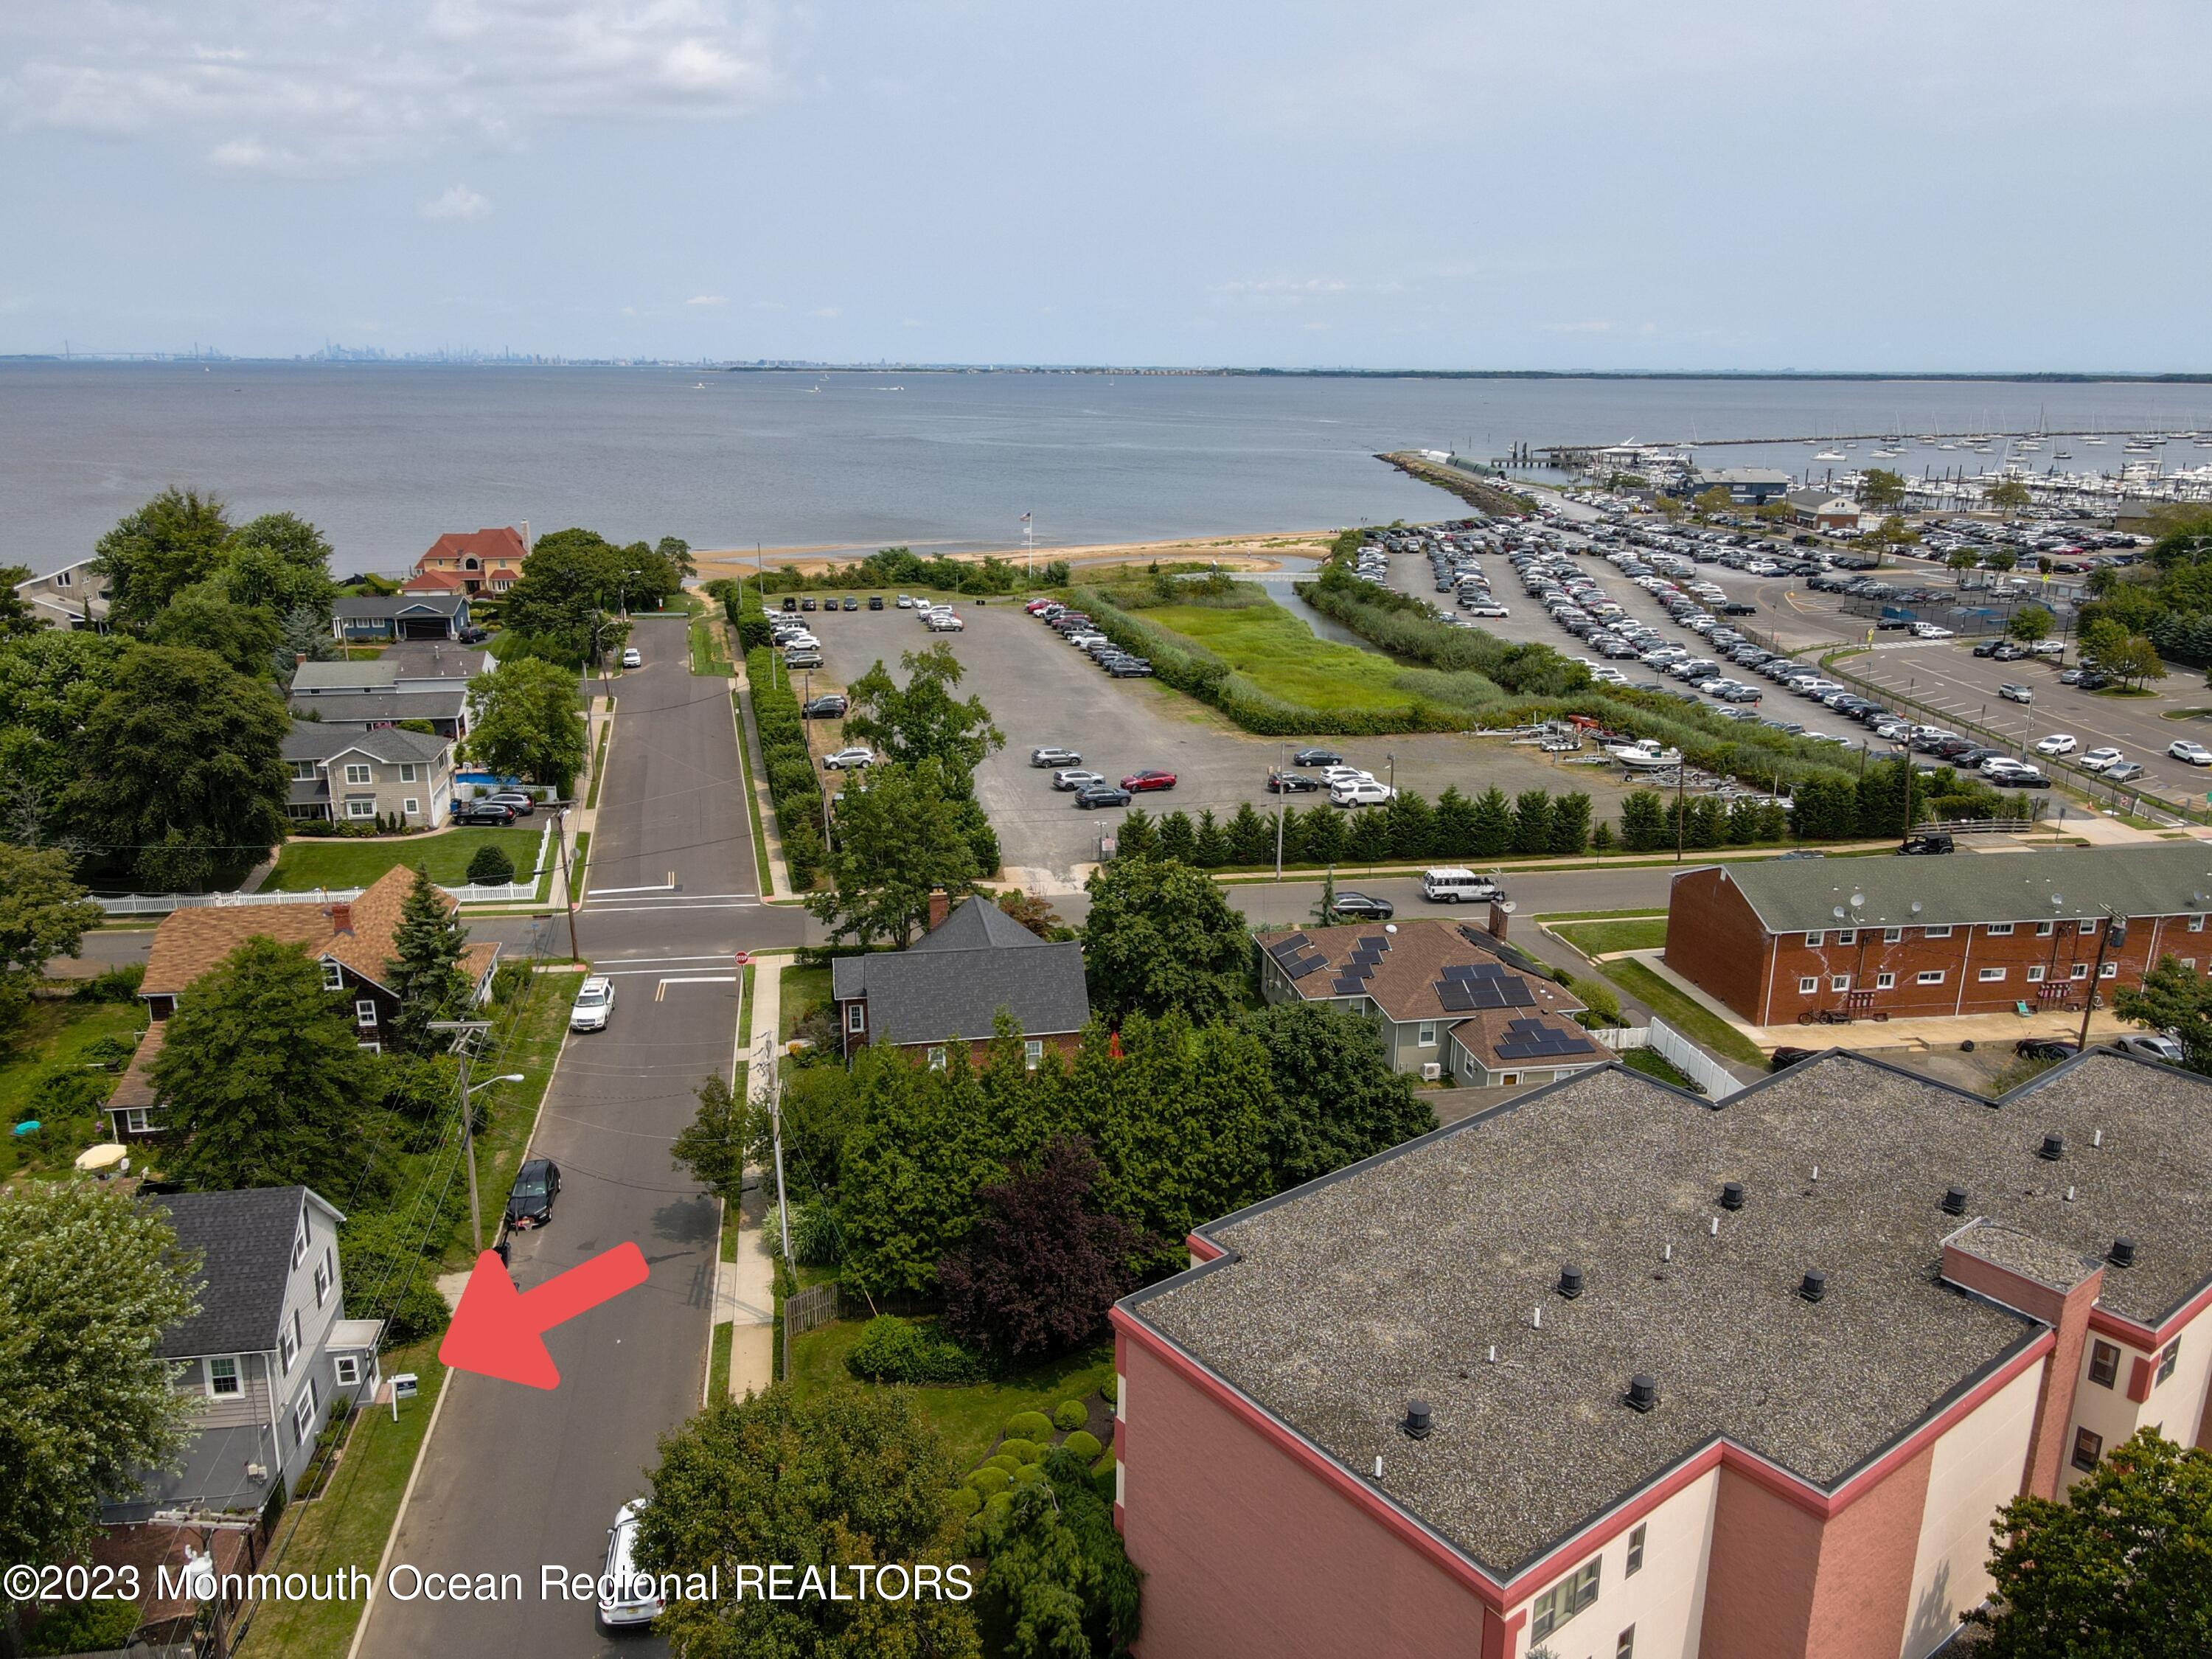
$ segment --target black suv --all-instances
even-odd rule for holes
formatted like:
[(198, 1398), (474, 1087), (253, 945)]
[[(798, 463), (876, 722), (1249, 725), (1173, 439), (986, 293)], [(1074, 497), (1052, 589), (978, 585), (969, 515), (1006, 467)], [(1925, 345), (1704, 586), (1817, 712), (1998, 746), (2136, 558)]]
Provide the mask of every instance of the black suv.
[(848, 711), (848, 704), (846, 697), (838, 694), (827, 694), (814, 698), (802, 705), (802, 716), (808, 719), (826, 718), (842, 718)]
[(1348, 920), (1387, 921), (1395, 916), (1395, 905), (1389, 901), (1355, 891), (1345, 890), (1335, 894), (1333, 913), (1338, 917)]
[(1267, 787), (1271, 793), (1287, 793), (1319, 792), (1320, 781), (1309, 775), (1295, 772), (1275, 771), (1270, 773), (1267, 783)]
[(1955, 849), (1952, 836), (1948, 832), (1935, 831), (1916, 835), (1907, 839), (1899, 849), (1899, 855), (1934, 855), (1952, 854)]
[(487, 800), (474, 800), (457, 805), (451, 812), (449, 822), (459, 825), (511, 825), (518, 816), (513, 807), (503, 803)]
[(561, 1176), (557, 1165), (549, 1158), (526, 1159), (518, 1171), (507, 1201), (506, 1217), (508, 1226), (523, 1230), (550, 1223), (554, 1203), (561, 1188)]
[(872, 611), (882, 611), (884, 608), (884, 601), (880, 594), (870, 596), (867, 602), (867, 609)]

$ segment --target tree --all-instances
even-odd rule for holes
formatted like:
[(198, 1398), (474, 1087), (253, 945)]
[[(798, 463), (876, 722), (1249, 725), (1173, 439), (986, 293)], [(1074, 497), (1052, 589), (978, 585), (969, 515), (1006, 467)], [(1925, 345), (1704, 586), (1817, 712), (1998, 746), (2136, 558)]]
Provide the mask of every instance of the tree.
[(254, 678), (269, 675), (276, 660), (283, 630), (277, 615), (270, 611), (234, 603), (220, 580), (212, 579), (179, 591), (143, 629), (144, 638), (155, 643), (205, 650), (222, 659), (232, 670)]
[(2008, 623), (2008, 633), (2012, 639), (2025, 644), (2033, 644), (2049, 636), (2054, 623), (2051, 612), (2039, 605), (2028, 605), (2019, 608)]
[(329, 569), (331, 545), (314, 525), (287, 511), (263, 515), (238, 528), (226, 543), (221, 580), (229, 599), (235, 605), (262, 609), (281, 617), (304, 609), (325, 632), (331, 616), (336, 591)]
[(719, 1075), (709, 1078), (696, 1092), (700, 1108), (692, 1122), (678, 1133), (671, 1147), (675, 1164), (688, 1170), (699, 1183), (732, 1206), (739, 1203), (745, 1170), (759, 1127), (750, 1103)]
[(137, 880), (151, 889), (204, 886), (220, 868), (252, 863), (285, 834), (288, 778), (280, 748), (290, 722), (283, 702), (265, 684), (247, 679), (205, 651), (181, 647), (143, 645), (131, 649), (108, 689), (87, 714), (75, 750), (76, 775), (63, 804), (100, 844), (124, 856)]
[(1662, 799), (1656, 790), (1639, 789), (1631, 792), (1622, 801), (1620, 811), (1621, 836), (1626, 848), (1633, 853), (1656, 850), (1667, 844), (1667, 825)]
[(515, 872), (513, 860), (504, 848), (495, 842), (488, 842), (478, 847), (465, 872), (467, 884), (499, 885), (512, 883)]
[(1275, 1005), (1241, 1014), (1237, 1026), (1257, 1039), (1267, 1056), (1273, 1087), (1265, 1143), (1272, 1191), (1299, 1185), (1435, 1128), (1434, 1111), (1418, 1095), (1409, 1077), (1395, 1070), (1373, 1021), (1328, 1006), (1301, 1002)]
[(2155, 646), (2148, 637), (2140, 635), (2130, 635), (2125, 638), (2117, 651), (2100, 658), (2100, 665), (2118, 675), (2123, 680), (2140, 684), (2146, 680), (2166, 678), (2166, 671)]
[(2025, 1494), (2005, 1505), (1994, 1526), (1996, 1547), (1990, 1565), (1995, 1590), (1990, 1604), (1965, 1613), (1965, 1620), (1989, 1632), (1974, 1651), (2002, 1659), (2194, 1659), (2212, 1644), (2212, 1571), (2207, 1571), (2207, 1516), (2212, 1515), (2212, 1451), (2180, 1446), (2147, 1427), (2112, 1450), (2059, 1502)]
[(1172, 860), (1120, 857), (1093, 872), (1086, 884), (1092, 902), (1083, 935), (1091, 1006), (1113, 1019), (1137, 1011), (1158, 1015), (1176, 1009), (1200, 1024), (1231, 1012), (1239, 1005), (1252, 949), (1245, 920), (1203, 872)]
[[(132, 1495), (146, 1470), (176, 1467), (192, 1434), (192, 1408), (157, 1355), (162, 1336), (197, 1312), (192, 1262), (179, 1259), (174, 1235), (159, 1207), (139, 1204), (114, 1187), (81, 1181), (30, 1181), (0, 1192), (0, 1558), (37, 1565), (62, 1562), (88, 1553), (100, 1503)], [(0, 1589), (0, 1650), (18, 1648), (18, 1607), (11, 1594)]]
[(594, 661), (611, 641), (594, 629), (603, 612), (613, 609), (624, 574), (623, 553), (596, 532), (571, 527), (541, 537), (524, 562), (522, 576), (507, 592), (501, 602), (507, 629), (542, 641), (546, 647), (571, 663)]
[[(764, 1653), (806, 1659), (981, 1659), (974, 1615), (960, 1600), (971, 1570), (957, 1559), (945, 1493), (959, 1473), (909, 1392), (833, 1385), (799, 1396), (787, 1382), (736, 1401), (723, 1396), (661, 1440), (636, 1543), (643, 1571), (706, 1578), (718, 1568), (723, 1600), (677, 1598), (659, 1621), (673, 1650), (690, 1659), (748, 1659)], [(856, 1567), (892, 1563), (936, 1567), (951, 1595), (853, 1594)], [(814, 1583), (817, 1593), (781, 1600), (738, 1590), (740, 1564), (787, 1565), (796, 1589)], [(848, 1599), (832, 1599), (824, 1585), (834, 1566)]]
[(2212, 987), (2197, 970), (2185, 967), (2172, 955), (2162, 955), (2157, 963), (2145, 973), (2140, 988), (2124, 985), (2115, 990), (2112, 1006), (2120, 1017), (2154, 1032), (2170, 1034), (2182, 1047), (2185, 1066), (2192, 1071), (2212, 1076)]
[(1004, 746), (1005, 737), (978, 696), (957, 701), (953, 695), (965, 672), (949, 644), (941, 641), (924, 651), (904, 653), (900, 662), (908, 677), (902, 688), (893, 681), (880, 659), (846, 689), (852, 705), (844, 723), (848, 738), (870, 744), (892, 762), (939, 761), (963, 796), (975, 769), (987, 755)]
[(323, 987), (321, 969), (301, 948), (264, 937), (249, 939), (192, 985), (167, 1023), (165, 1042), (151, 1070), (168, 1108), (161, 1162), (167, 1173), (188, 1185), (209, 1190), (301, 1183), (330, 1194), (352, 1194), (361, 1176), (364, 1148), (374, 1138), (368, 1109), (380, 1096), (375, 1056), (360, 1048), (347, 1013)]
[(42, 625), (27, 601), (15, 590), (18, 584), (30, 580), (33, 573), (25, 565), (0, 566), (0, 641), (37, 633)]
[(1319, 927), (1334, 926), (1338, 920), (1335, 914), (1336, 896), (1333, 866), (1325, 870), (1322, 888), (1310, 914), (1311, 924)]
[(696, 564), (688, 541), (674, 537), (664, 537), (655, 545), (654, 551), (682, 580), (692, 579), (697, 575)]
[(1917, 532), (1914, 531), (1901, 516), (1893, 514), (1883, 519), (1875, 530), (1869, 533), (1869, 539), (1878, 546), (1902, 546), (1917, 544), (1921, 538)]
[(460, 1018), (467, 1006), (471, 988), (460, 965), (468, 939), (455, 902), (428, 879), (426, 870), (418, 866), (403, 905), (394, 939), (397, 955), (387, 966), (386, 981), (400, 1004), (392, 1021), (392, 1041), (404, 1052), (422, 1055), (448, 1046), (446, 1037), (428, 1029), (433, 1022)]
[(1107, 1311), (1138, 1282), (1133, 1263), (1142, 1245), (1127, 1222), (1097, 1212), (1093, 1194), (1102, 1168), (1086, 1140), (1064, 1135), (1048, 1141), (1033, 1162), (1012, 1166), (1003, 1182), (982, 1187), (976, 1195), (983, 1212), (960, 1248), (939, 1263), (937, 1279), (945, 1300), (944, 1327), (953, 1338), (981, 1352), (1012, 1359), (1043, 1358), (1067, 1352), (1090, 1340), (1104, 1328)]
[(1857, 495), (1860, 503), (1871, 511), (1886, 514), (1894, 513), (1905, 501), (1908, 488), (1905, 478), (1893, 469), (1871, 468), (1863, 475)]
[(326, 618), (319, 619), (312, 608), (302, 605), (283, 615), (279, 621), (279, 638), (270, 663), (276, 678), (289, 688), (300, 662), (338, 660), (343, 650), (331, 635)]
[(2032, 504), (2033, 495), (2030, 487), (2023, 478), (2008, 476), (1990, 485), (1984, 495), (1987, 506), (2006, 512), (2008, 516)]
[(1062, 936), (1066, 925), (1047, 899), (1039, 896), (1025, 895), (1020, 888), (1014, 888), (999, 892), (996, 902), (1000, 909), (1040, 938), (1050, 940)]
[(72, 860), (61, 851), (27, 848), (0, 841), (0, 1042), (17, 1026), (47, 961), (56, 956), (77, 957), (84, 933), (99, 924), (104, 914), (72, 878)]
[(928, 760), (918, 765), (878, 765), (839, 797), (832, 848), (824, 859), (834, 887), (807, 897), (808, 908), (830, 928), (832, 939), (872, 944), (884, 939), (904, 946), (927, 923), (932, 892), (939, 888), (956, 899), (974, 890), (980, 872), (969, 833), (939, 764)]
[(1140, 1575), (1130, 1562), (1109, 1509), (1079, 1458), (1062, 1446), (1048, 1452), (1042, 1466), (1043, 1478), (1017, 1487), (1006, 1513), (984, 1525), (987, 1566), (978, 1612), (990, 1651), (1012, 1659), (1123, 1659), (1139, 1632)]
[(1480, 858), (1491, 859), (1502, 856), (1512, 848), (1515, 824), (1513, 807), (1500, 788), (1493, 784), (1474, 800), (1473, 807), (1475, 836), (1473, 854)]
[(1735, 504), (1734, 497), (1727, 487), (1717, 485), (1698, 493), (1692, 499), (1692, 504), (1699, 514), (1709, 517), (1729, 513)]
[(109, 621), (119, 629), (143, 629), (180, 591), (216, 574), (223, 562), (224, 549), (231, 532), (223, 504), (212, 496), (202, 497), (197, 490), (170, 488), (118, 523), (97, 544), (91, 571), (109, 584)]
[(574, 675), (554, 663), (531, 658), (514, 658), (471, 678), (469, 690), (479, 712), (463, 745), (467, 757), (503, 778), (520, 778), (548, 787), (565, 797), (586, 756), (586, 734)]
[(1978, 568), (1981, 554), (1972, 548), (1960, 547), (1953, 550), (1948, 556), (1946, 561), (1948, 567), (1954, 571), (1962, 572)]
[(1548, 850), (1551, 835), (1551, 805), (1548, 792), (1540, 788), (1522, 791), (1515, 799), (1511, 851), (1516, 854), (1542, 854)]
[(1988, 568), (2001, 574), (2010, 572), (2017, 567), (2018, 555), (2011, 550), (1999, 549), (1984, 555), (1983, 562)]

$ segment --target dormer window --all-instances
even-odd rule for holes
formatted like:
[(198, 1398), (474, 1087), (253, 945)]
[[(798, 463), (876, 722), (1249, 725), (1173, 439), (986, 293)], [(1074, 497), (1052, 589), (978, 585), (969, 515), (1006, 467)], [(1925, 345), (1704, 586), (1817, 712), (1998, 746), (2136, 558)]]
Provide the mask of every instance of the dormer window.
[(323, 986), (326, 990), (339, 991), (344, 989), (344, 979), (343, 967), (334, 959), (325, 958), (322, 960)]

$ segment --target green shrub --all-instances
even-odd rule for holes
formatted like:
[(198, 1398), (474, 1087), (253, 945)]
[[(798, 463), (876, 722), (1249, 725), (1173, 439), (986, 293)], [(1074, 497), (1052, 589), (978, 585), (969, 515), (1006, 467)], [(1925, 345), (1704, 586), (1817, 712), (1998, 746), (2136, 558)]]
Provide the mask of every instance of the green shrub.
[(987, 1526), (1002, 1518), (1012, 1508), (1012, 1496), (1010, 1492), (1001, 1492), (987, 1499), (982, 1512), (982, 1518)]
[(1023, 1465), (1019, 1458), (1005, 1453), (995, 1453), (984, 1461), (983, 1467), (996, 1467), (1003, 1468), (1010, 1477)]
[(97, 1003), (129, 1003), (137, 998), (145, 974), (145, 964), (134, 963), (107, 969), (83, 981), (71, 993), (73, 1000)]
[(1070, 1400), (1060, 1403), (1052, 1414), (1053, 1425), (1065, 1431), (1084, 1428), (1088, 1423), (1088, 1409), (1080, 1401)]
[(519, 959), (510, 959), (501, 963), (495, 971), (492, 988), (492, 1000), (496, 1006), (506, 1006), (527, 991), (533, 979), (533, 969), (528, 961)]
[(1085, 1429), (1077, 1429), (1069, 1432), (1062, 1443), (1063, 1448), (1089, 1463), (1096, 1460), (1103, 1449), (1101, 1442)]
[(487, 842), (479, 848), (471, 858), (465, 872), (465, 883), (473, 885), (495, 885), (510, 884), (514, 878), (514, 863), (503, 848), (495, 842)]
[(986, 1465), (969, 1473), (963, 1483), (986, 1499), (1007, 1491), (1013, 1478), (1003, 1469)]
[(1014, 1457), (1021, 1465), (1030, 1465), (1040, 1462), (1047, 1447), (1027, 1438), (1010, 1437), (1001, 1441), (996, 1455)]
[(1100, 1386), (1098, 1391), (1102, 1398), (1109, 1405), (1116, 1404), (1118, 1395), (1118, 1378), (1110, 1374)]
[(1033, 1410), (1016, 1413), (1004, 1423), (1003, 1431), (1007, 1437), (1037, 1442), (1049, 1440), (1053, 1426), (1051, 1421), (1043, 1413)]
[(27, 1635), (23, 1650), (28, 1656), (56, 1656), (106, 1652), (122, 1649), (139, 1624), (137, 1602), (126, 1598), (62, 1603), (43, 1612)]
[(1044, 1478), (1044, 1472), (1041, 1463), (1032, 1462), (1024, 1465), (1016, 1472), (1012, 1478), (1012, 1484), (1017, 1486), (1033, 1483)]
[(980, 1380), (985, 1369), (977, 1357), (948, 1339), (898, 1316), (885, 1315), (872, 1319), (846, 1358), (847, 1370), (861, 1380), (881, 1382), (930, 1383), (959, 1383)]
[(964, 1519), (979, 1512), (983, 1504), (983, 1496), (973, 1485), (963, 1483), (951, 1492), (950, 1505), (955, 1516)]

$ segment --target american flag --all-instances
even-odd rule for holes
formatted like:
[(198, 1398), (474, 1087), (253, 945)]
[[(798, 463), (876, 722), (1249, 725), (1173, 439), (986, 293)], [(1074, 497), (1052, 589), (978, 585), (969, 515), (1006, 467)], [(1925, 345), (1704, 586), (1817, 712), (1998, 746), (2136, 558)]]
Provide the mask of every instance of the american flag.
[(1031, 521), (1031, 514), (1026, 511), (1022, 516), (1021, 522), (1027, 526)]

